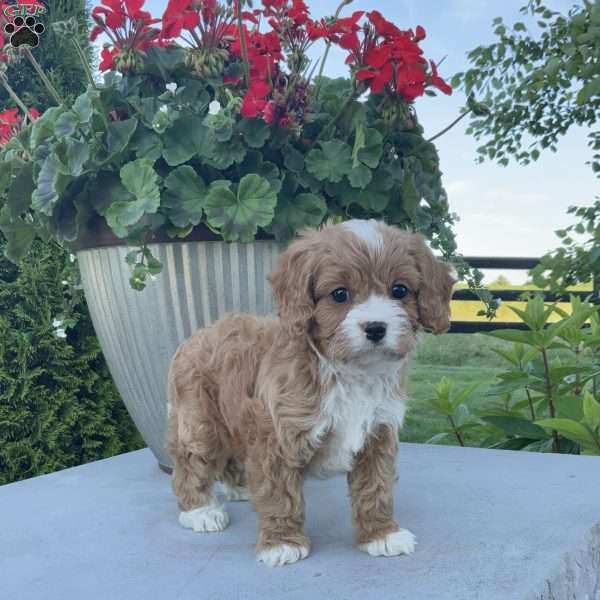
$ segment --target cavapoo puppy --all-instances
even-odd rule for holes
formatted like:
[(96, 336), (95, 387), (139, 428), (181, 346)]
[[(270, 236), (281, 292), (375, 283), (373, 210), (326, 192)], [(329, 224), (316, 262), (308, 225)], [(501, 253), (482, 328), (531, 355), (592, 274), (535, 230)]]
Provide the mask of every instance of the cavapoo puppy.
[(353, 220), (306, 231), (281, 255), (277, 268), (269, 277), (279, 308), (279, 318), (240, 314), (228, 316), (191, 336), (177, 351), (170, 366), (168, 449), (175, 461), (172, 484), (180, 509), (179, 523), (198, 532), (221, 531), (228, 525), (228, 513), (213, 491), (213, 482), (221, 482), (227, 499), (250, 499), (259, 519), (257, 559), (272, 567), (306, 558), (311, 544), (304, 530), (303, 480), (308, 476), (325, 477), (346, 472), (358, 547), (374, 556), (408, 554), (414, 550), (414, 535), (397, 524), (392, 513), (398, 433), (405, 415), (408, 358), (422, 329), (441, 334), (449, 328), (449, 308), (454, 280), (450, 267), (434, 257), (421, 236), (372, 220)]

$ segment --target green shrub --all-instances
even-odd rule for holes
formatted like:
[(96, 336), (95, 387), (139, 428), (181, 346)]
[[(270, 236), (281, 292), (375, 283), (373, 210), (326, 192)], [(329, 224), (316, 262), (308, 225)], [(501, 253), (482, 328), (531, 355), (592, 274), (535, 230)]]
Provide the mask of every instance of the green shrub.
[[(82, 293), (64, 282), (72, 281), (75, 271), (67, 253), (54, 246), (36, 242), (32, 254), (18, 267), (4, 258), (0, 258), (0, 485), (139, 448), (143, 444), (112, 382), (96, 339)], [(0, 236), (0, 253), (3, 257), (4, 241)]]
[[(600, 455), (600, 391), (598, 386), (600, 375), (600, 316), (597, 307), (572, 296), (570, 314), (555, 305), (546, 305), (539, 294), (528, 301), (525, 310), (510, 307), (527, 326), (527, 330), (498, 330), (487, 334), (513, 344), (511, 348), (492, 348), (507, 363), (507, 369), (497, 375), (499, 381), (488, 389), (486, 395), (495, 399), (495, 403), (480, 407), (474, 411), (466, 404), (473, 391), (473, 387), (457, 388), (454, 382), (444, 377), (435, 390), (435, 397), (430, 400), (430, 407), (435, 413), (446, 417), (449, 427), (431, 438), (429, 442), (434, 443), (454, 436), (460, 445), (466, 445), (466, 432), (477, 430), (480, 446), (505, 449)], [(550, 317), (557, 312), (561, 320), (552, 323)]]

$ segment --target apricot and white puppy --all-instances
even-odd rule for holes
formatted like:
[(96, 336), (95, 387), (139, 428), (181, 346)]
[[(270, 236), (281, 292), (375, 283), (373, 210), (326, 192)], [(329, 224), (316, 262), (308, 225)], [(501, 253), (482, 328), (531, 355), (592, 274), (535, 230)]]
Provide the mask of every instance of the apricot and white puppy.
[(230, 522), (225, 508), (213, 489), (215, 480), (224, 484), (226, 499), (249, 498), (259, 517), (258, 559), (272, 566), (295, 562), (309, 554), (309, 541), (304, 530), (303, 480), (308, 476), (326, 477), (341, 472), (347, 474), (358, 547), (370, 554), (389, 556), (413, 552), (415, 537), (397, 524), (392, 513), (398, 433), (405, 414), (408, 358), (422, 329), (440, 333), (449, 328), (449, 306), (454, 280), (448, 266), (435, 258), (421, 236), (371, 220), (354, 220), (305, 232), (281, 255), (277, 269), (269, 276), (279, 307), (279, 318), (231, 315), (196, 333), (180, 347), (172, 361), (169, 377), (170, 406), (168, 448), (175, 461), (172, 484), (179, 503), (181, 524), (196, 531), (219, 531)]

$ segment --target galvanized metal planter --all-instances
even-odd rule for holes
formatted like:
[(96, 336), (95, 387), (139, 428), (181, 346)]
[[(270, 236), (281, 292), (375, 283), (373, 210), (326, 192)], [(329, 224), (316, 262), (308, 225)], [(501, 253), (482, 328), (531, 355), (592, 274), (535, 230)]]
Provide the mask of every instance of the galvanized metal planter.
[(95, 248), (80, 248), (77, 252), (82, 281), (93, 324), (112, 376), (129, 412), (142, 436), (163, 467), (171, 467), (171, 461), (164, 449), (167, 410), (166, 383), (169, 363), (178, 346), (198, 328), (209, 325), (229, 312), (249, 312), (255, 314), (269, 314), (275, 311), (272, 293), (266, 278), (281, 250), (281, 245), (273, 240), (262, 239), (249, 243), (228, 243), (221, 241), (176, 241), (153, 243), (149, 247), (163, 264), (163, 272), (141, 292), (133, 290), (129, 284), (130, 269), (125, 262), (126, 246), (107, 245)]

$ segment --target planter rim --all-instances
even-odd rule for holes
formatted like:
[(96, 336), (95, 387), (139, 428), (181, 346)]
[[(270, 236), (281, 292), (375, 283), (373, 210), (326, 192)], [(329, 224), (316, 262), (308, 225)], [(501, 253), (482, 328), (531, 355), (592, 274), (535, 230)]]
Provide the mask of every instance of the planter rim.
[[(77, 240), (69, 244), (70, 248), (75, 252), (89, 249), (116, 246), (125, 246), (129, 245), (126, 239), (117, 237), (102, 218), (95, 218), (81, 232)], [(173, 243), (208, 241), (224, 241), (223, 237), (209, 229), (206, 225), (201, 223), (193, 228), (189, 234), (183, 238), (171, 237), (167, 234), (166, 227), (162, 226), (149, 234), (148, 244)], [(275, 241), (275, 236), (259, 229), (253, 241)]]

